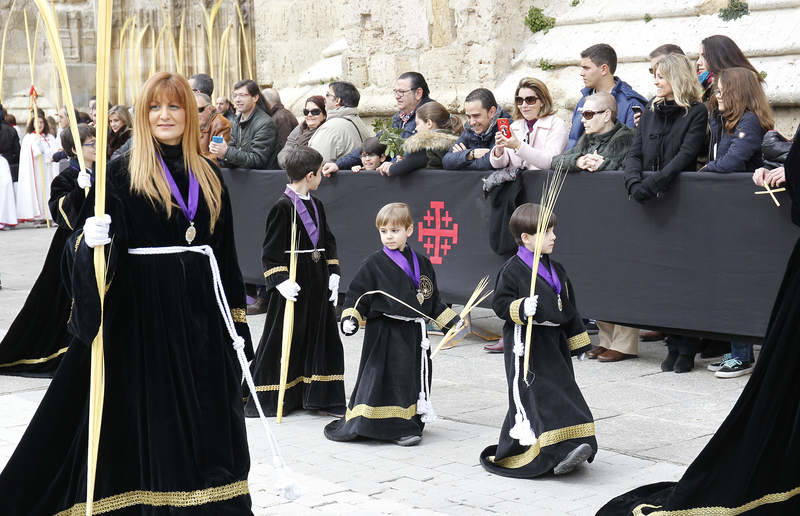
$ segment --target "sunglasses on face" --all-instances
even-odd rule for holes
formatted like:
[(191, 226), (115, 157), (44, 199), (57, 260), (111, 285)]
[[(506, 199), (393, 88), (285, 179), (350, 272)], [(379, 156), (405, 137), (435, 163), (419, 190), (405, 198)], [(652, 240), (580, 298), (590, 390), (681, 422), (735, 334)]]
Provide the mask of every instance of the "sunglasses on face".
[(198, 111), (199, 113), (203, 113), (208, 107), (210, 105), (205, 105), (207, 106), (198, 106)]
[(581, 114), (582, 117), (587, 120), (591, 120), (594, 116), (599, 114), (603, 114), (606, 110), (596, 111), (587, 110), (583, 110)]
[(318, 116), (322, 113), (321, 109), (313, 109), (309, 110), (307, 109), (303, 109), (303, 115), (306, 116), (310, 115), (314, 116)]
[(535, 96), (529, 96), (525, 97), (515, 97), (515, 105), (520, 106), (524, 103), (529, 105), (533, 105), (540, 100), (539, 99), (539, 98)]

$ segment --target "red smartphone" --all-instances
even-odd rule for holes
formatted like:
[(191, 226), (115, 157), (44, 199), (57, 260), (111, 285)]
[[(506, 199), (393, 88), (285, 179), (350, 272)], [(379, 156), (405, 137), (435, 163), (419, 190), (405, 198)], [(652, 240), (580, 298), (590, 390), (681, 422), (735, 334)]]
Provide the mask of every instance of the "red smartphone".
[(510, 123), (509, 119), (503, 118), (498, 118), (497, 123), (498, 131), (500, 131), (503, 136), (507, 138), (511, 138)]

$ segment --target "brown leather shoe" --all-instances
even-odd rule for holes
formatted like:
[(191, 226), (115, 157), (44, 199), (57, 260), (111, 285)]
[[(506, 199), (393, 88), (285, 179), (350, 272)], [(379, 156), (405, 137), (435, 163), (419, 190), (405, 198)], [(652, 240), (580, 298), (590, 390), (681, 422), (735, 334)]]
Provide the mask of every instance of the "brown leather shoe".
[(598, 362), (615, 362), (638, 357), (636, 355), (630, 354), (626, 354), (612, 349), (609, 349), (604, 353), (598, 356)]
[(504, 343), (502, 338), (497, 341), (484, 346), (484, 350), (490, 353), (503, 353), (504, 349)]
[(599, 355), (600, 355), (604, 353), (609, 350), (606, 347), (596, 346), (586, 353), (586, 357), (590, 359), (597, 359)]

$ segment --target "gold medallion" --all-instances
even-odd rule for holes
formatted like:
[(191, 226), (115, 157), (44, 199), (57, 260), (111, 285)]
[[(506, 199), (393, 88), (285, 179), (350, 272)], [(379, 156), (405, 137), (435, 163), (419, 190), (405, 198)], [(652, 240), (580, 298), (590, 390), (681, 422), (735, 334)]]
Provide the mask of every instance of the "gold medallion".
[(185, 238), (187, 242), (187, 243), (191, 245), (192, 241), (195, 239), (196, 235), (196, 229), (195, 229), (193, 221), (191, 221), (190, 224), (185, 233)]
[(315, 262), (316, 263), (320, 261), (321, 255), (320, 251), (318, 249), (314, 249), (311, 256), (314, 263)]
[(432, 297), (433, 291), (433, 284), (431, 280), (427, 276), (421, 275), (419, 285), (419, 293), (423, 295), (424, 299), (428, 299)]
[(420, 305), (421, 305), (424, 303), (425, 297), (421, 291), (418, 291), (416, 295), (416, 298)]

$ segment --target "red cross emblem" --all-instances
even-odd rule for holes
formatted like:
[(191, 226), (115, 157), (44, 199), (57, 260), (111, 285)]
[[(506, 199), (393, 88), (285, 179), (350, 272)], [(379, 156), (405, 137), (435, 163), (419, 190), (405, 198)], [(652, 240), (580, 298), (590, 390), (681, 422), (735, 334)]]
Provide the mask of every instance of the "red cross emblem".
[(445, 203), (442, 201), (431, 201), (430, 206), (423, 218), (418, 224), (418, 241), (422, 242), (427, 254), (430, 258), (431, 264), (442, 264), (443, 258), (453, 246), (458, 243), (458, 224), (453, 223), (453, 219), (445, 208)]

